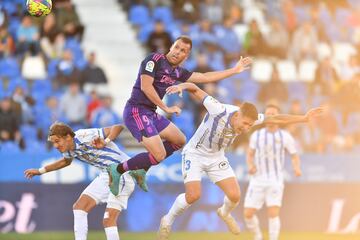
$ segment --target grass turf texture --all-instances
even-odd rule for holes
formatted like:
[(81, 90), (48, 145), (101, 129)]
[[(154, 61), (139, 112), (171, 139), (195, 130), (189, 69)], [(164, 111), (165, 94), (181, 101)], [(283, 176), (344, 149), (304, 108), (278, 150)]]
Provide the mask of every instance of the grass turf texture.
[[(228, 233), (202, 233), (204, 232), (196, 233), (176, 232), (171, 234), (170, 240), (220, 240), (252, 240), (252, 236), (247, 232), (242, 233), (237, 236), (232, 235)], [(37, 232), (30, 234), (18, 234), (14, 233), (0, 234), (0, 240), (73, 240), (73, 232)], [(289, 232), (285, 232), (281, 234), (280, 240), (360, 240), (360, 234), (341, 235), (331, 234), (317, 233)], [(128, 233), (120, 232), (121, 240), (152, 240), (156, 239), (156, 233), (151, 232), (149, 233)], [(105, 233), (100, 231), (98, 232), (90, 232), (87, 240), (106, 240)], [(265, 234), (265, 240), (267, 237)]]

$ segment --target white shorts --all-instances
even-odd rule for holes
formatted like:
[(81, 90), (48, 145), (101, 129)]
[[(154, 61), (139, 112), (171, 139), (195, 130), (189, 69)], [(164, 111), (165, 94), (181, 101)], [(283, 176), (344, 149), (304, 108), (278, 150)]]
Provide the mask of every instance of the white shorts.
[(258, 184), (250, 182), (246, 193), (244, 207), (247, 208), (253, 208), (258, 209), (262, 208), (263, 204), (265, 203), (267, 207), (276, 206), (281, 207), (282, 203), (284, 184), (282, 183), (278, 183)]
[(135, 186), (135, 182), (133, 178), (127, 173), (123, 174), (121, 177), (119, 187), (119, 194), (116, 198), (112, 193), (111, 195), (110, 189), (108, 185), (109, 181), (109, 176), (107, 172), (103, 171), (90, 183), (82, 193), (89, 196), (95, 200), (97, 204), (107, 203), (107, 208), (112, 208), (116, 209), (120, 211), (126, 209), (127, 205), (128, 199), (134, 190)]
[(182, 153), (182, 170), (184, 182), (185, 183), (193, 181), (201, 181), (202, 175), (206, 174), (213, 183), (215, 183), (230, 177), (236, 177), (227, 159), (224, 155), (208, 156), (201, 155), (187, 152)]

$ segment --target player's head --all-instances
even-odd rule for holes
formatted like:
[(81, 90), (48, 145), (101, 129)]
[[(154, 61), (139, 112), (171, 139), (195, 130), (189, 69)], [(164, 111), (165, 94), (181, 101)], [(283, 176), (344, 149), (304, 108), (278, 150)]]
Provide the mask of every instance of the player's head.
[(174, 66), (176, 66), (180, 64), (185, 60), (186, 60), (190, 53), (192, 48), (192, 41), (189, 37), (185, 36), (179, 36), (172, 45), (169, 52), (168, 52), (166, 56), (168, 61)]
[[(281, 111), (280, 110), (279, 106), (275, 104), (268, 104), (265, 109), (265, 116), (266, 118), (276, 115), (280, 114)], [(275, 127), (278, 125), (274, 124), (265, 124), (269, 127)]]
[(52, 142), (53, 146), (61, 152), (65, 152), (70, 150), (74, 147), (73, 140), (75, 134), (71, 127), (70, 127), (64, 123), (60, 122), (54, 122), (56, 123), (52, 124), (49, 130), (48, 137), (48, 141)]
[(258, 118), (258, 112), (256, 108), (253, 104), (246, 102), (245, 102), (241, 104), (238, 116), (236, 120), (233, 127), (238, 134), (246, 132), (253, 126), (255, 122)]

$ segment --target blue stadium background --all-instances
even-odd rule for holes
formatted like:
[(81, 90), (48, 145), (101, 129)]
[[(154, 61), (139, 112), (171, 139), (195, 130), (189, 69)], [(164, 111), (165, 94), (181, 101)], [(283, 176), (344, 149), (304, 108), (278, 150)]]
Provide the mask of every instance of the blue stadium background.
[[(255, 102), (261, 110), (267, 102), (275, 102), (287, 113), (301, 114), (308, 108), (322, 104), (329, 106), (331, 110), (327, 116), (308, 126), (298, 126), (287, 129), (296, 137), (303, 162), (304, 177), (293, 179), (289, 161), (287, 165), (287, 179), (292, 195), (287, 195), (285, 201), (297, 195), (296, 190), (314, 200), (324, 198), (324, 206), (338, 199), (344, 199), (348, 202), (356, 202), (359, 197), (360, 109), (360, 23), (359, 4), (356, 0), (320, 1), (274, 1), (268, 0), (238, 1), (234, 0), (182, 1), (151, 0), (145, 1), (124, 1), (111, 1), (125, 17), (135, 41), (141, 48), (141, 57), (134, 60), (134, 56), (124, 55), (137, 66), (146, 54), (153, 51), (166, 52), (172, 41), (181, 34), (188, 34), (194, 40), (194, 51), (184, 66), (190, 70), (204, 72), (224, 69), (233, 66), (235, 60), (241, 55), (255, 57), (251, 70), (216, 84), (207, 84), (200, 87), (225, 103), (239, 104), (243, 101)], [(86, 127), (102, 127), (121, 122), (122, 107), (129, 93), (121, 86), (131, 86), (135, 80), (136, 71), (131, 79), (114, 79), (103, 52), (86, 44), (92, 22), (87, 21), (82, 9), (88, 6), (81, 1), (55, 0), (53, 14), (45, 18), (35, 18), (25, 15), (24, 0), (0, 0), (0, 210), (0, 231), (72, 230), (71, 206), (83, 189), (96, 175), (97, 171), (80, 163), (75, 163), (68, 169), (44, 175), (30, 182), (22, 176), (26, 168), (37, 168), (61, 156), (46, 141), (46, 132), (51, 123), (57, 120), (66, 122), (76, 129)], [(150, 193), (136, 192), (129, 203), (129, 208), (119, 222), (121, 229), (132, 231), (153, 231), (157, 229), (160, 217), (166, 212), (177, 195), (183, 191), (180, 154), (176, 154), (149, 172)], [(224, 231), (224, 225), (217, 219), (214, 209), (221, 204), (223, 196), (216, 187), (205, 181), (202, 200), (176, 222), (175, 230), (210, 231)], [(205, 110), (186, 96), (182, 99), (175, 97), (165, 99), (168, 104), (177, 104), (183, 107), (183, 114), (179, 117), (169, 116), (189, 138), (192, 134)], [(242, 136), (229, 151), (228, 155), (231, 163), (245, 191), (247, 179), (244, 153), (246, 149), (248, 136)], [(292, 221), (284, 223), (284, 229), (326, 231), (330, 207), (319, 214), (319, 224), (298, 226)], [(131, 155), (142, 150), (126, 131), (117, 141), (120, 147)], [(102, 209), (97, 209), (90, 217), (90, 228), (101, 229)], [(343, 227), (359, 211), (358, 204), (353, 204), (341, 221)], [(284, 217), (290, 219), (291, 211), (290, 204), (305, 204), (292, 202), (285, 206)], [(312, 195), (312, 186), (317, 186), (325, 192)], [(335, 196), (327, 190), (329, 186), (336, 186)], [(50, 212), (57, 217), (50, 221), (46, 216)], [(18, 216), (28, 216), (28, 221), (20, 221)], [(344, 189), (354, 189), (354, 194), (348, 194)], [(241, 221), (241, 208), (235, 216)]]

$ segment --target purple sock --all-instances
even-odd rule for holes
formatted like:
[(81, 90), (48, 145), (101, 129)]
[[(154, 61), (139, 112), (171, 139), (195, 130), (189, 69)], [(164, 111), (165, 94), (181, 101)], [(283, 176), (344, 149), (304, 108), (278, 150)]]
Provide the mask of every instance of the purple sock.
[(152, 165), (156, 165), (160, 162), (157, 162), (155, 158), (148, 152), (144, 152), (139, 154), (138, 154), (130, 159), (123, 163), (118, 165), (117, 170), (119, 173), (123, 173), (130, 170), (145, 169), (149, 169)]
[(174, 152), (180, 149), (181, 147), (181, 146), (174, 144), (168, 141), (164, 141), (163, 143), (166, 153), (166, 158), (173, 154), (173, 152)]

